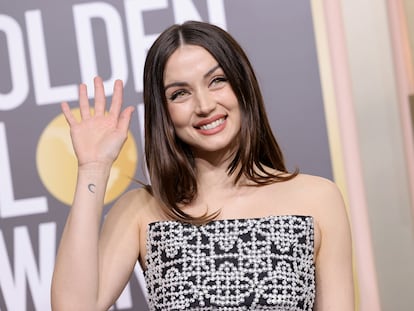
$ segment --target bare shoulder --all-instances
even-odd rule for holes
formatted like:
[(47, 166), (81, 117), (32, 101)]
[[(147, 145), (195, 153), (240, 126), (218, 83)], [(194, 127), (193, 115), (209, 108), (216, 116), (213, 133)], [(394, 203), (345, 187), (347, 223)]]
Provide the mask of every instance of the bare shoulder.
[(158, 208), (154, 198), (149, 191), (144, 188), (135, 188), (137, 189), (130, 190), (120, 196), (108, 213), (110, 217), (122, 218), (129, 221), (129, 222), (135, 220), (140, 222), (145, 219), (150, 218), (157, 217), (155, 216), (158, 212)]
[(300, 174), (292, 179), (292, 185), (304, 195), (310, 198), (319, 199), (323, 198), (325, 199), (338, 200), (336, 199), (342, 200), (342, 196), (340, 191), (336, 184), (330, 180), (326, 178), (318, 176), (305, 174)]
[(153, 199), (153, 197), (148, 190), (142, 187), (130, 190), (121, 195), (115, 204), (115, 205), (130, 206), (141, 206), (141, 207), (147, 204), (150, 204)]
[(296, 201), (295, 205), (305, 214), (309, 214), (313, 216), (315, 223), (315, 253), (319, 263), (321, 246), (325, 245), (325, 249), (330, 249), (332, 245), (338, 244), (343, 246), (344, 248), (350, 245), (351, 236), (347, 210), (340, 190), (335, 183), (325, 178), (311, 175), (300, 174), (287, 183), (292, 192), (290, 196)]
[(306, 214), (311, 214), (317, 221), (319, 225), (347, 222), (346, 210), (342, 194), (340, 190), (336, 184), (330, 180), (322, 177), (304, 174), (299, 174), (299, 175), (285, 183), (285, 193), (288, 193), (288, 197), (294, 207)]
[(339, 227), (348, 226), (348, 221), (347, 212), (343, 197), (341, 192), (337, 185), (332, 181), (322, 177), (304, 174), (300, 174), (292, 180), (292, 186), (298, 191), (302, 201), (305, 202), (306, 208), (312, 213), (323, 232), (326, 227)]

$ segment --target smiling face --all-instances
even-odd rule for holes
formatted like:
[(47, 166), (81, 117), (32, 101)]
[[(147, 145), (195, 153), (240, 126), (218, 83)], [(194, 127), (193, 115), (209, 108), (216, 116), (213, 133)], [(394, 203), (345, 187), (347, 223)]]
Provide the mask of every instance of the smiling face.
[(240, 129), (240, 111), (238, 101), (222, 69), (212, 55), (202, 47), (194, 45), (182, 45), (171, 55), (166, 64), (164, 72), (164, 87), (168, 110), (171, 119), (177, 136), (184, 142), (190, 146), (196, 156), (201, 156), (207, 153), (219, 151), (232, 153), (237, 146), (237, 139)]

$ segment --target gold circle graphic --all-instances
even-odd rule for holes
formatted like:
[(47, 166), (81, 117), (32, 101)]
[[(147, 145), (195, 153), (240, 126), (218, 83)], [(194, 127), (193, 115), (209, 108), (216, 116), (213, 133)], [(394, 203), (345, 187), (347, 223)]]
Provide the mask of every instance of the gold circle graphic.
[[(60, 201), (68, 205), (72, 204), (76, 184), (77, 174), (77, 161), (73, 149), (70, 136), (69, 127), (63, 114), (58, 114), (46, 127), (41, 135), (37, 146), (36, 161), (38, 173), (42, 182), (49, 192), (53, 196)], [(113, 201), (127, 189), (134, 177), (138, 159), (136, 143), (133, 136), (129, 130), (127, 139), (117, 159), (114, 163), (111, 170), (104, 202), (106, 204)], [(71, 111), (77, 119), (80, 119), (80, 110), (77, 108)]]

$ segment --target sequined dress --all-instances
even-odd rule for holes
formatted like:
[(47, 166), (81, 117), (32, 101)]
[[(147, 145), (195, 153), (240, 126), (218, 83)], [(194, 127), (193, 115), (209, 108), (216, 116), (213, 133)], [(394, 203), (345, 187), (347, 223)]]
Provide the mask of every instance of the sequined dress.
[(272, 216), (263, 218), (220, 220), (213, 221), (205, 225), (199, 226), (172, 221), (163, 221), (151, 223), (148, 229), (145, 279), (147, 284), (149, 307), (150, 311), (161, 310), (197, 310), (201, 311), (214, 310), (239, 311), (243, 310), (308, 311), (313, 309), (315, 297), (315, 270), (313, 261), (314, 245), (314, 235), (313, 218), (309, 216), (290, 216)]

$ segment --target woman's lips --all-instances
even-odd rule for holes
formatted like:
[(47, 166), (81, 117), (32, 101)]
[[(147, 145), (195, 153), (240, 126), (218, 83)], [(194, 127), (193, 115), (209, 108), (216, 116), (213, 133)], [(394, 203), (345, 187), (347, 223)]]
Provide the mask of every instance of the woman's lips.
[(203, 120), (195, 124), (194, 127), (198, 129), (210, 129), (218, 126), (223, 123), (227, 117), (226, 115), (217, 115), (212, 117), (211, 117)]

